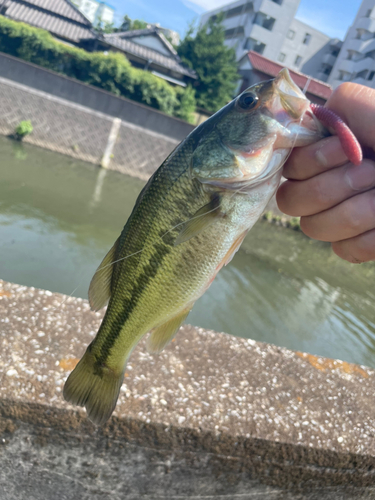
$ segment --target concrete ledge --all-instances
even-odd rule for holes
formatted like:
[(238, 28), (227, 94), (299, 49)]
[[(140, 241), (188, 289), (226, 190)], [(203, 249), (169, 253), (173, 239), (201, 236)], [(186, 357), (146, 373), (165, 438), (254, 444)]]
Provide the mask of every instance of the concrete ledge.
[(65, 378), (96, 332), (103, 314), (90, 312), (87, 301), (0, 281), (0, 451), (1, 457), (0, 484), (4, 485), (5, 499), (145, 498), (156, 500), (160, 498), (333, 498), (375, 498), (375, 416), (374, 407), (375, 371), (365, 367), (291, 351), (275, 346), (184, 326), (173, 343), (159, 357), (146, 354), (143, 342), (132, 355), (115, 415), (104, 428), (98, 429), (84, 417), (84, 412), (68, 406), (62, 399), (61, 391)]
[(193, 125), (182, 120), (165, 114), (153, 108), (119, 96), (99, 88), (68, 77), (15, 57), (0, 52), (0, 76), (18, 83), (72, 102), (113, 117), (117, 117), (125, 121), (167, 136), (179, 141), (183, 140), (194, 128)]

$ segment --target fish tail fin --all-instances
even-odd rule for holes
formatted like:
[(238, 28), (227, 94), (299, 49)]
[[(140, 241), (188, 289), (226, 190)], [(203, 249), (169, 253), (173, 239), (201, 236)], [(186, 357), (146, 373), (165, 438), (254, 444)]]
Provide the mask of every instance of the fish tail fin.
[(124, 370), (119, 374), (107, 367), (97, 367), (95, 363), (95, 358), (92, 353), (88, 349), (68, 378), (64, 386), (63, 395), (66, 401), (74, 405), (82, 406), (86, 407), (87, 415), (92, 422), (98, 425), (103, 425), (110, 417), (116, 405), (123, 379)]

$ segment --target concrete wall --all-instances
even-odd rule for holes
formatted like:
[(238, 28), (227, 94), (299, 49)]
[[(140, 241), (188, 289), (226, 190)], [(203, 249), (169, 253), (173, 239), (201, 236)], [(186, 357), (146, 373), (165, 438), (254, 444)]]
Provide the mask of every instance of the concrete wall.
[(255, 498), (279, 500), (347, 500), (357, 498), (374, 498), (375, 470), (375, 415), (374, 411), (375, 371), (366, 367), (292, 351), (272, 345), (187, 326), (181, 328), (175, 340), (158, 357), (147, 354), (143, 340), (131, 355), (114, 415), (104, 427), (97, 428), (87, 420), (84, 410), (68, 405), (61, 396), (64, 382), (98, 329), (103, 312), (91, 312), (87, 301), (0, 281), (0, 470), (1, 500), (185, 500), (251, 500)]
[[(4, 78), (0, 78), (0, 134), (11, 135), (22, 120), (31, 120), (34, 130), (24, 141), (54, 151), (97, 164), (101, 164), (113, 127), (116, 121), (118, 130), (115, 136), (112, 149), (108, 152), (109, 168), (147, 180), (180, 141), (152, 130), (158, 123), (157, 119), (161, 116), (161, 123), (168, 124), (164, 115), (150, 111), (150, 128), (141, 127), (129, 121), (122, 120), (119, 127), (117, 118), (74, 103)], [(144, 119), (149, 112), (140, 106), (140, 112)], [(133, 111), (139, 111), (136, 104)], [(137, 121), (137, 116), (133, 116), (133, 121)]]
[(0, 53), (0, 77), (8, 79), (29, 87), (36, 89), (113, 117), (117, 117), (125, 122), (139, 126), (166, 136), (177, 141), (181, 141), (193, 130), (194, 126), (176, 118), (171, 117), (151, 108), (91, 86), (53, 72), (2, 53)]

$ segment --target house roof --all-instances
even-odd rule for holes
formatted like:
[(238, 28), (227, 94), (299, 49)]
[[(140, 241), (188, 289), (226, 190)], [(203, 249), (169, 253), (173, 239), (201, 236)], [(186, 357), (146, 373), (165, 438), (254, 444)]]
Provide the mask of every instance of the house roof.
[(97, 36), (92, 29), (92, 23), (68, 0), (6, 0), (1, 13), (6, 17), (29, 24), (33, 26), (47, 30), (56, 36), (77, 43), (82, 40), (93, 39)]
[[(172, 46), (164, 36), (163, 34), (159, 32), (157, 27), (154, 27), (145, 29), (113, 33), (104, 35), (105, 42), (114, 47), (124, 52), (138, 57), (147, 61), (151, 61), (159, 66), (164, 67), (182, 75), (185, 75), (195, 79), (197, 78), (196, 73), (183, 65), (181, 60)], [(137, 37), (145, 36), (150, 35), (157, 36), (163, 43), (170, 53), (170, 56), (165, 55), (155, 49), (140, 44), (136, 42)]]
[[(306, 92), (327, 100), (332, 93), (332, 87), (329, 85), (319, 80), (310, 77), (304, 74), (288, 68), (292, 79), (301, 89), (304, 89), (308, 80), (310, 80)], [(258, 53), (250, 50), (244, 57), (248, 58), (253, 69), (260, 71), (270, 76), (275, 77), (284, 66), (269, 59)]]
[(153, 35), (159, 38), (164, 45), (173, 55), (179, 57), (176, 51), (172, 45), (167, 39), (161, 30), (158, 26), (151, 26), (144, 29), (134, 30), (130, 30), (122, 32), (116, 34), (122, 35), (123, 38), (136, 38), (140, 36)]

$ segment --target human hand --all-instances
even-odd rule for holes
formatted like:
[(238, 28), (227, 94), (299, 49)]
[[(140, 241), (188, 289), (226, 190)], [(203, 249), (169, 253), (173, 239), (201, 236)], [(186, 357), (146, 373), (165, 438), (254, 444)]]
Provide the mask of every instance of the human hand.
[(336, 112), (349, 126), (363, 147), (365, 160), (358, 167), (348, 162), (337, 136), (329, 137), (306, 147), (294, 149), (284, 168), (284, 175), (288, 180), (281, 185), (276, 196), (279, 209), (290, 216), (301, 216), (301, 228), (304, 233), (312, 238), (332, 243), (333, 251), (340, 257), (352, 263), (359, 263), (375, 259), (375, 161), (375, 90), (352, 83), (344, 83), (337, 88), (327, 102), (327, 107)]

